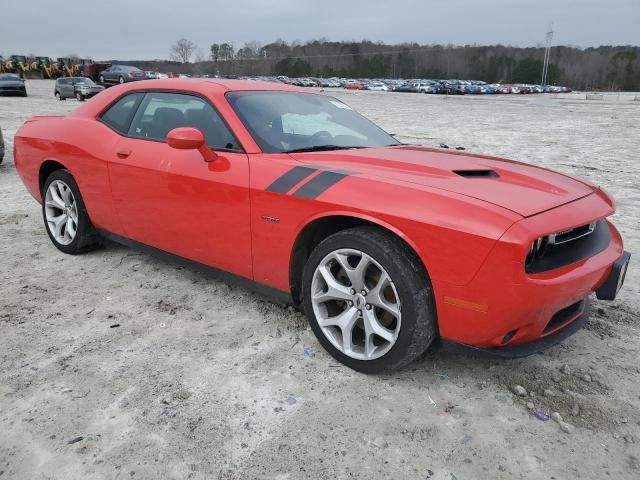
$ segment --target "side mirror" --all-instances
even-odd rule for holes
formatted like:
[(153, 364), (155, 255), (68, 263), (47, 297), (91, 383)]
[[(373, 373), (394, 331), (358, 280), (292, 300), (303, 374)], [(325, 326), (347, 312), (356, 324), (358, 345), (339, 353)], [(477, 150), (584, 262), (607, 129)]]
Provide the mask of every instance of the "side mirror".
[(199, 129), (191, 127), (181, 127), (171, 130), (167, 135), (167, 144), (173, 148), (183, 150), (198, 150), (201, 154), (206, 162), (213, 162), (218, 158), (217, 154), (210, 149), (206, 144), (203, 133)]

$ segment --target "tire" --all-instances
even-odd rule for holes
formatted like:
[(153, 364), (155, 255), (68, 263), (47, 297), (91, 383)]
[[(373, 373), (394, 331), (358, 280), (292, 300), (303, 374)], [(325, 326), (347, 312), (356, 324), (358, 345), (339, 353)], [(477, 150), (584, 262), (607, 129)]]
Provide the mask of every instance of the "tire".
[(56, 90), (55, 95), (58, 99), (59, 101), (63, 101), (66, 100), (58, 90), (57, 92)]
[[(65, 253), (73, 255), (85, 252), (98, 245), (98, 236), (90, 220), (78, 186), (73, 177), (67, 169), (55, 170), (46, 180), (42, 192), (42, 212), (45, 228), (49, 237), (56, 248)], [(58, 217), (64, 213), (64, 209), (59, 206), (60, 199), (66, 205), (71, 205), (70, 211), (75, 213), (76, 221), (75, 234), (69, 238), (68, 242), (56, 237), (56, 233), (52, 232), (53, 222), (47, 221), (53, 217)], [(57, 201), (54, 196), (48, 201), (50, 187), (58, 191)], [(60, 231), (70, 233), (68, 221), (62, 221), (63, 226)], [(72, 198), (61, 192), (62, 185), (70, 190)]]
[(106, 83), (105, 82), (105, 79), (103, 75), (100, 75), (99, 79), (99, 83), (102, 84)]
[(85, 97), (79, 92), (78, 93), (77, 91), (75, 96), (78, 101), (81, 102), (85, 101)]
[[(375, 373), (399, 368), (406, 365), (423, 354), (438, 335), (436, 311), (431, 282), (420, 260), (400, 239), (389, 233), (373, 227), (357, 227), (338, 232), (322, 241), (312, 252), (304, 268), (302, 283), (302, 297), (304, 309), (314, 333), (323, 347), (338, 361), (355, 370), (365, 373)], [(343, 287), (349, 290), (348, 284), (360, 288), (343, 275), (347, 271), (341, 266), (346, 261), (354, 273), (365, 255), (369, 260), (369, 266), (365, 270), (371, 274), (379, 273), (380, 279), (385, 272), (391, 280), (383, 290), (387, 293), (377, 297), (375, 292), (377, 280), (368, 285), (365, 280), (362, 295), (357, 294), (349, 300), (331, 300), (318, 304), (319, 295), (327, 297), (329, 292), (320, 267), (330, 265), (329, 272), (336, 270), (343, 279), (339, 286), (341, 296)], [(352, 352), (336, 345), (345, 344), (341, 328), (330, 324), (343, 312), (350, 319), (352, 309), (356, 309), (356, 320), (352, 327), (349, 344)], [(395, 318), (384, 309), (378, 308), (382, 297), (399, 315)], [(379, 332), (393, 339), (388, 340), (376, 335), (365, 335), (365, 322), (369, 322), (369, 331), (377, 334), (381, 325), (386, 328)], [(372, 326), (371, 314), (378, 320), (376, 328)], [(332, 263), (337, 254), (343, 262)], [(396, 302), (390, 303), (388, 296), (391, 292)], [(330, 309), (338, 313), (327, 318)], [(354, 258), (361, 255), (360, 260)]]
[(124, 78), (121, 76), (120, 75), (118, 82), (119, 80), (120, 85), (121, 84), (125, 83)]

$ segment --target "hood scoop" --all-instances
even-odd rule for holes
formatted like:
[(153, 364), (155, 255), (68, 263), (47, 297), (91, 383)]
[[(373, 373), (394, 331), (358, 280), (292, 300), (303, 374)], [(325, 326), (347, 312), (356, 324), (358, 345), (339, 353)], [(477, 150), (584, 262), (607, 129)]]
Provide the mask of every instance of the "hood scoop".
[(499, 177), (498, 173), (493, 170), (487, 169), (474, 169), (472, 170), (453, 170), (453, 173), (465, 178), (495, 178)]

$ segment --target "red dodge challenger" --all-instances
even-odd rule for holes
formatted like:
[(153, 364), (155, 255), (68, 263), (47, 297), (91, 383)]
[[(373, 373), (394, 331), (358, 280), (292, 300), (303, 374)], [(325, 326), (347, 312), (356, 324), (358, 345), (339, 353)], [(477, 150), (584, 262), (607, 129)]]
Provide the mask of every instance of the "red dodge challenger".
[(333, 357), (356, 370), (371, 372), (403, 366), (423, 353), (435, 340), (442, 339), (504, 355), (519, 356), (539, 351), (562, 340), (582, 326), (588, 317), (588, 298), (594, 291), (600, 299), (614, 299), (623, 282), (630, 255), (624, 251), (621, 236), (607, 218), (614, 213), (614, 202), (599, 187), (554, 171), (504, 159), (401, 143), (336, 98), (286, 85), (248, 81), (169, 79), (137, 82), (108, 89), (66, 116), (36, 116), (27, 121), (15, 136), (15, 164), (25, 185), (42, 207), (45, 227), (53, 244), (68, 255), (84, 252), (106, 237), (132, 246), (149, 247), (263, 284), (301, 304), (320, 343)]

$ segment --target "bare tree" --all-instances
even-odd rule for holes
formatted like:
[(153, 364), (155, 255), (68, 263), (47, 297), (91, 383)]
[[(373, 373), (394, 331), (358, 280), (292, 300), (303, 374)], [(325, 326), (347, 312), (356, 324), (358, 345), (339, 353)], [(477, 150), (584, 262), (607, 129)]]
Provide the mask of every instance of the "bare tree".
[(179, 61), (183, 63), (188, 63), (191, 57), (197, 48), (197, 45), (185, 38), (180, 38), (171, 48), (171, 56), (174, 60)]

